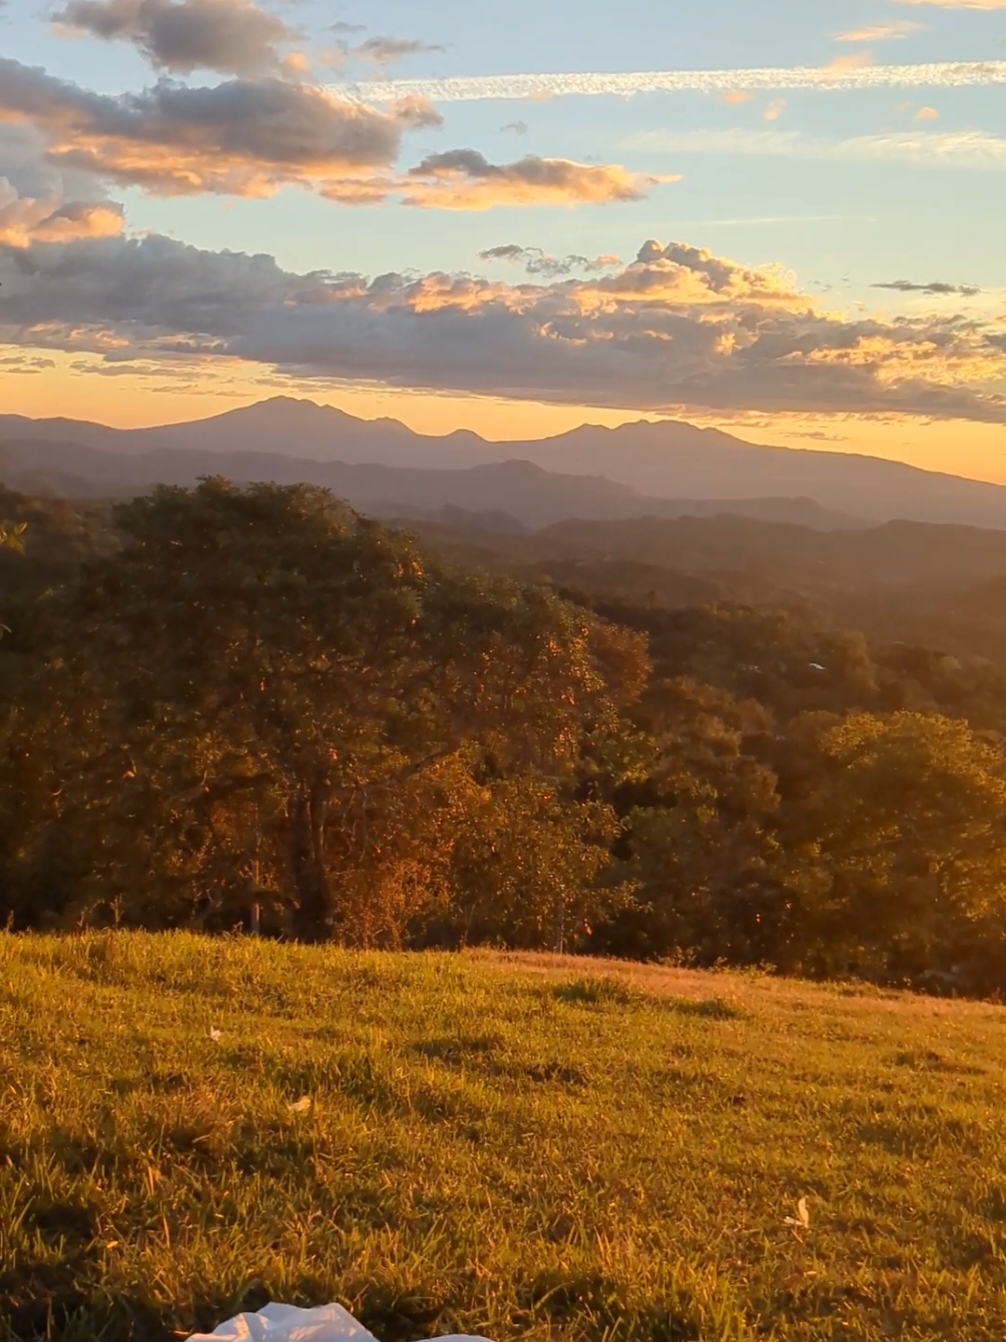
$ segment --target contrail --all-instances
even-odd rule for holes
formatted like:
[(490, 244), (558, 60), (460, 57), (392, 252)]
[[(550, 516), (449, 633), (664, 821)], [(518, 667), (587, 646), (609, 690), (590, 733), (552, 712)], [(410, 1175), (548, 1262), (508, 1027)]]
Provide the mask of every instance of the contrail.
[(958, 87), (1006, 84), (1006, 60), (966, 63), (940, 63), (850, 68), (842, 66), (622, 73), (526, 74), (435, 79), (387, 80), (336, 86), (339, 93), (367, 103), (390, 102), (411, 96), (423, 97), (435, 103), (609, 95), (623, 97), (656, 92), (752, 92), (760, 90), (858, 90), (875, 88)]

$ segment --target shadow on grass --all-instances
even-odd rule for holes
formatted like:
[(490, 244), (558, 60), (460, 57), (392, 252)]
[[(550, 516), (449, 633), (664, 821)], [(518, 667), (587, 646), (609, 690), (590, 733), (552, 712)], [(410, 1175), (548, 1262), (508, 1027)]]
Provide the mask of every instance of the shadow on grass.
[(720, 998), (700, 999), (702, 1000), (684, 999), (668, 1000), (664, 1005), (667, 1010), (678, 1015), (716, 1021), (739, 1020), (748, 1018), (748, 1013), (738, 1006)]
[(618, 980), (605, 977), (593, 977), (569, 981), (551, 987), (548, 992), (555, 1000), (572, 1005), (603, 1006), (618, 1006), (625, 1007), (639, 1004), (643, 1000), (640, 994)]

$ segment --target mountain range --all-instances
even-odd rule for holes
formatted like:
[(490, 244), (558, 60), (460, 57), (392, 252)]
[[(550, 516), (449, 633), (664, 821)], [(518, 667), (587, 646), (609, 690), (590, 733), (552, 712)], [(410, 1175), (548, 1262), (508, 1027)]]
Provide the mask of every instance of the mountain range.
[(321, 484), (374, 516), (464, 521), (488, 530), (534, 530), (568, 518), (615, 520), (641, 516), (669, 517), (727, 512), (830, 530), (852, 529), (897, 519), (1006, 529), (1006, 487), (862, 455), (755, 445), (720, 431), (671, 420), (630, 423), (614, 429), (586, 425), (561, 435), (534, 441), (492, 442), (464, 429), (442, 437), (417, 434), (395, 419), (365, 420), (306, 400), (278, 397), (205, 419), (150, 428), (122, 429), (81, 421), (0, 415), (0, 479), (15, 489), (74, 497), (121, 496), (161, 483), (190, 484), (203, 475)]

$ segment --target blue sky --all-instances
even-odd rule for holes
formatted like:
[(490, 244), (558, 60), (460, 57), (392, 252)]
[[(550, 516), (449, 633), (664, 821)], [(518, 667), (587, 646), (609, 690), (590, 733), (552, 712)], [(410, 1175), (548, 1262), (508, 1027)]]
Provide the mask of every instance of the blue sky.
[[(383, 187), (370, 205), (335, 203), (311, 177), (234, 189), (212, 185), (181, 193), (120, 164), (109, 172), (107, 145), (84, 164), (85, 192), (122, 209), (123, 238), (162, 235), (208, 254), (268, 252), (285, 274), (321, 271), (416, 276), (469, 273), (501, 286), (532, 283), (519, 264), (479, 256), (509, 243), (555, 256), (617, 257), (630, 268), (646, 239), (683, 243), (746, 269), (790, 272), (786, 286), (854, 324), (868, 318), (896, 324), (899, 319), (996, 323), (1006, 310), (1006, 250), (1000, 241), (1006, 205), (1006, 83), (998, 76), (957, 88), (952, 74), (910, 87), (815, 89), (760, 88), (743, 99), (726, 91), (434, 101), (440, 121), (400, 132), (398, 162), (379, 166), (410, 191), (409, 168), (433, 162), (430, 192), (412, 209)], [(75, 0), (41, 9), (35, 0), (10, 0), (0, 10), (0, 55), (92, 93), (114, 98), (150, 89), (160, 77), (192, 89), (233, 81), (226, 58), (213, 68), (180, 68), (152, 54), (139, 14), (144, 3), (182, 23), (207, 3), (279, 16), (288, 32), (275, 43), (277, 59), (297, 52), (300, 65), (238, 72), (239, 80), (275, 79), (365, 100), (373, 82), (530, 75), (846, 67), (850, 70), (949, 62), (1006, 62), (1006, 0), (706, 0), (625, 0), (617, 6), (559, 0), (513, 0), (503, 9), (454, 0), (357, 0), (254, 5), (251, 0)], [(527, 160), (572, 164), (574, 175), (612, 169), (627, 186), (512, 191), (492, 166), (493, 208), (442, 208), (443, 186), (470, 179), (441, 157), (472, 150), (491, 166)], [(408, 386), (408, 356), (389, 374), (381, 357), (371, 369), (330, 353), (336, 337), (326, 335), (327, 363), (311, 354), (292, 368), (266, 352), (257, 361), (327, 392), (336, 383)], [(747, 405), (741, 378), (736, 397), (719, 390), (691, 408), (702, 413), (855, 413), (854, 397), (782, 395)], [(482, 374), (432, 379), (423, 372), (417, 391), (574, 403), (577, 378), (554, 393), (531, 377), (494, 386)], [(67, 156), (56, 116), (17, 106), (7, 123), (40, 127), (42, 164), (70, 163), (73, 190), (81, 190), (81, 132)], [(984, 344), (958, 360), (964, 381), (985, 361), (983, 395), (1006, 395), (995, 326)], [(0, 170), (26, 210), (28, 176), (0, 134)], [(102, 343), (47, 337), (61, 355), (109, 360)], [(367, 54), (366, 42), (387, 37), (421, 48), (384, 61)], [(927, 415), (938, 402), (920, 397), (892, 402), (891, 413)], [(651, 387), (632, 408), (645, 414), (669, 411)], [(613, 383), (597, 403), (620, 408), (633, 397)], [(55, 247), (54, 240), (22, 231), (16, 246)], [(933, 361), (925, 376), (945, 388), (955, 377)], [(149, 341), (134, 371), (150, 375)], [(878, 364), (877, 388), (898, 379)], [(897, 281), (919, 286), (906, 291), (875, 287)], [(974, 422), (999, 421), (986, 404)], [(862, 330), (855, 338), (866, 346), (880, 337)], [(954, 292), (925, 292), (934, 281)], [(374, 109), (388, 115), (387, 95)]]
[[(673, 147), (674, 134), (707, 130), (800, 133), (825, 142), (895, 132), (916, 132), (921, 139), (977, 130), (1006, 138), (1006, 85), (997, 87), (790, 93), (777, 122), (762, 120), (775, 97), (767, 92), (740, 106), (727, 106), (704, 94), (653, 94), (631, 98), (572, 98), (532, 104), (496, 101), (445, 106), (445, 126), (410, 140), (413, 157), (454, 143), (475, 146), (492, 158), (527, 153), (620, 162), (639, 171), (682, 173), (684, 180), (626, 208), (496, 210), (489, 216), (455, 215), (339, 210), (292, 187), (267, 203), (208, 198), (159, 199), (126, 192), (133, 226), (167, 230), (201, 245), (272, 251), (285, 266), (376, 270), (478, 267), (478, 251), (512, 239), (556, 251), (633, 252), (646, 237), (681, 238), (757, 263), (779, 259), (807, 280), (839, 285), (846, 274), (859, 299), (872, 282), (912, 275), (1006, 287), (1006, 252), (999, 240), (1006, 197), (1006, 150), (998, 170), (891, 162), (838, 164), (825, 158), (753, 156), (740, 144), (736, 153), (681, 152)], [(700, 6), (668, 0), (627, 0), (616, 7), (563, 0), (513, 0), (503, 9), (457, 0), (388, 0), (332, 6), (306, 2), (273, 7), (309, 35), (308, 48), (334, 45), (333, 21), (362, 26), (352, 41), (385, 34), (447, 48), (405, 57), (393, 67), (395, 77), (825, 65), (844, 55), (865, 51), (884, 63), (1006, 60), (1006, 11), (847, 0), (710, 0)], [(37, 0), (9, 0), (3, 42), (5, 53), (96, 90), (119, 93), (151, 83), (150, 67), (128, 44), (57, 36), (41, 17)], [(844, 44), (837, 36), (901, 23), (918, 23), (918, 30), (894, 40)], [(940, 121), (916, 123), (918, 108), (932, 105)], [(520, 119), (529, 127), (522, 136), (499, 129)], [(342, 76), (369, 75), (366, 65), (355, 61)], [(655, 132), (668, 132), (669, 148), (645, 140)]]

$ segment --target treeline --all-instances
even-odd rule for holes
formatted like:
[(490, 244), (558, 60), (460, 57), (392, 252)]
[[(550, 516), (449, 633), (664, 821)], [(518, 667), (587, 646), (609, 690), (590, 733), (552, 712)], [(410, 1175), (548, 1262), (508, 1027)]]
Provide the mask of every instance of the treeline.
[(214, 479), (193, 490), (162, 489), (99, 517), (56, 508), (29, 516), (4, 498), (3, 516), (28, 517), (28, 555), (0, 554), (4, 640), (0, 644), (0, 917), (14, 928), (121, 925), (223, 931), (256, 925), (266, 934), (374, 946), (455, 946), (484, 943), (738, 965), (995, 994), (1006, 976), (1006, 702), (998, 671), (919, 648), (873, 649), (861, 635), (814, 627), (791, 613), (740, 605), (665, 606), (615, 599), (587, 583), (560, 590), (449, 563), (406, 535), (363, 520), (315, 487), (235, 486)]

